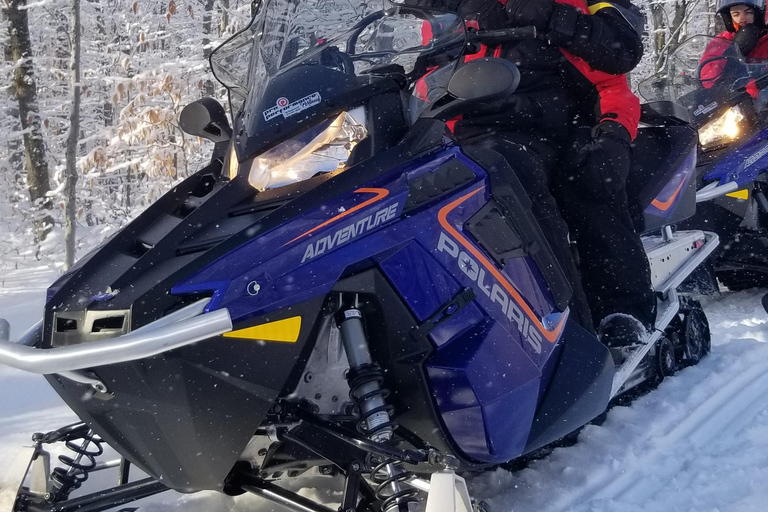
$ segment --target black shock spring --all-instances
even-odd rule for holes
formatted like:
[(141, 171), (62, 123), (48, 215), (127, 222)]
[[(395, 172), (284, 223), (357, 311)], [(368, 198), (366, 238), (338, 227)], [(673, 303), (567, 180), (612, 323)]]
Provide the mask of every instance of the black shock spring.
[(76, 455), (72, 457), (62, 455), (57, 458), (65, 466), (53, 468), (51, 478), (55, 488), (55, 495), (58, 500), (66, 499), (71, 492), (79, 488), (88, 478), (90, 472), (97, 466), (96, 457), (100, 456), (104, 451), (102, 446), (103, 440), (99, 437), (84, 423), (75, 428), (70, 430), (60, 440), (65, 441), (65, 447)]
[[(378, 433), (388, 428), (394, 433), (388, 444), (396, 447), (399, 443), (394, 434), (400, 424), (391, 419), (369, 429), (367, 420), (378, 413), (387, 412), (390, 419), (394, 412), (394, 406), (386, 404), (367, 411), (363, 410), (362, 405), (367, 400), (375, 396), (380, 396), (384, 402), (389, 395), (389, 390), (383, 386), (384, 378), (382, 369), (376, 363), (363, 365), (349, 371), (347, 378), (350, 389), (349, 395), (360, 417), (357, 423), (357, 430), (369, 438), (373, 438)], [(411, 479), (415, 473), (403, 469), (398, 460), (387, 458), (377, 464), (372, 463), (368, 466), (374, 466), (370, 473), (370, 480), (377, 485), (374, 493), (377, 499), (381, 501), (381, 510), (386, 512), (395, 507), (404, 506), (403, 510), (408, 510), (408, 503), (417, 501), (418, 490), (410, 487), (403, 488), (399, 485)], [(362, 387), (373, 382), (377, 384), (376, 389), (367, 393), (359, 394)], [(397, 469), (397, 474), (391, 474), (389, 470), (393, 467)], [(393, 487), (401, 487), (396, 492)]]
[(374, 491), (375, 498), (381, 501), (381, 510), (387, 512), (393, 508), (402, 506), (403, 508), (395, 510), (409, 510), (409, 503), (417, 503), (416, 497), (420, 491), (412, 487), (405, 487), (398, 485), (399, 491), (393, 491), (393, 485), (402, 484), (414, 477), (414, 473), (403, 469), (401, 465), (393, 466), (400, 470), (395, 474), (389, 475), (388, 466), (396, 464), (398, 461), (394, 459), (385, 459), (371, 470), (369, 479), (377, 485)]
[[(383, 386), (384, 378), (382, 369), (375, 363), (360, 366), (354, 369), (350, 369), (347, 378), (350, 389), (349, 396), (355, 405), (355, 409), (360, 416), (356, 425), (358, 432), (370, 438), (389, 427), (393, 432), (399, 424), (391, 420), (369, 429), (367, 420), (378, 413), (387, 412), (391, 419), (395, 407), (388, 404), (365, 411), (361, 408), (363, 403), (374, 396), (379, 396), (384, 400), (390, 395), (389, 390)], [(375, 390), (359, 395), (360, 390), (367, 384), (374, 382), (378, 385)]]

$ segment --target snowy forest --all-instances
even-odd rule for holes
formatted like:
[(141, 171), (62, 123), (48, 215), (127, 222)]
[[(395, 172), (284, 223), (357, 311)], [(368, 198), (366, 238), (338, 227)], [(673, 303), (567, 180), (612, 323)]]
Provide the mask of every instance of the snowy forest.
[[(43, 264), (65, 267), (127, 222), (177, 182), (202, 167), (212, 149), (209, 142), (183, 134), (177, 118), (185, 105), (204, 96), (214, 96), (226, 106), (226, 91), (212, 78), (207, 59), (212, 49), (249, 23), (252, 5), (246, 0), (3, 0), (1, 17), (3, 46), (0, 147), (0, 270)], [(642, 0), (639, 4), (644, 13), (646, 50), (643, 61), (630, 77), (633, 87), (643, 78), (663, 68), (668, 55), (691, 34), (715, 34), (714, 0)]]

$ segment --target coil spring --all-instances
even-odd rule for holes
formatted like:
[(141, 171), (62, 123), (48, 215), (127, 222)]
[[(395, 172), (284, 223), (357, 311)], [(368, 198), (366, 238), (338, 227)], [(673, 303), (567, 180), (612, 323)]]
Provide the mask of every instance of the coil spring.
[[(368, 428), (367, 421), (370, 417), (381, 412), (387, 412), (390, 419), (394, 411), (394, 406), (388, 404), (363, 412), (362, 405), (365, 401), (375, 396), (379, 396), (384, 400), (390, 395), (389, 390), (383, 386), (384, 378), (382, 369), (376, 363), (367, 365), (362, 365), (349, 371), (347, 378), (350, 388), (349, 396), (360, 416), (357, 425), (357, 431), (370, 438), (374, 437), (377, 433), (389, 428), (394, 433), (399, 424), (391, 419), (372, 428)], [(404, 504), (407, 511), (409, 503), (417, 503), (416, 497), (419, 491), (413, 488), (406, 488), (394, 491), (390, 487), (394, 485), (402, 484), (413, 477), (414, 473), (403, 469), (398, 460), (394, 459), (385, 459), (374, 466), (370, 473), (370, 480), (377, 485), (374, 492), (376, 499), (382, 501), (381, 510), (385, 512)], [(377, 383), (377, 389), (361, 395), (357, 394), (363, 386), (373, 382)], [(388, 444), (395, 447), (400, 443), (393, 436)], [(390, 465), (399, 470), (396, 474), (390, 475), (388, 470)], [(369, 467), (375, 465), (369, 459)]]
[[(389, 421), (378, 425), (371, 429), (368, 428), (367, 421), (370, 417), (382, 412), (387, 412), (390, 417), (394, 411), (394, 407), (388, 404), (363, 412), (362, 405), (365, 401), (375, 396), (379, 396), (384, 400), (388, 397), (390, 393), (388, 389), (383, 386), (384, 379), (383, 372), (376, 363), (363, 365), (349, 371), (347, 378), (350, 389), (349, 396), (354, 403), (355, 410), (359, 413), (360, 417), (356, 425), (358, 432), (371, 438), (383, 430), (389, 428), (393, 431), (398, 427), (397, 422)], [(362, 387), (373, 382), (377, 383), (377, 389), (359, 396), (358, 393)]]
[[(75, 458), (64, 455), (59, 456), (58, 460), (66, 467), (57, 467), (53, 469), (50, 477), (54, 484), (59, 499), (65, 498), (73, 491), (79, 488), (88, 478), (90, 473), (97, 465), (95, 458), (101, 455), (104, 451), (102, 446), (103, 440), (84, 425), (68, 433), (64, 438), (66, 448), (75, 454)], [(89, 449), (90, 445), (94, 448)]]
[[(405, 510), (408, 510), (409, 503), (417, 503), (416, 497), (419, 492), (417, 489), (409, 487), (401, 488), (395, 492), (389, 487), (395, 484), (401, 484), (409, 480), (414, 476), (413, 472), (403, 469), (399, 462), (393, 459), (386, 459), (374, 467), (370, 473), (370, 480), (377, 485), (374, 491), (375, 497), (382, 502), (381, 507), (382, 511), (387, 512), (392, 509), (401, 505), (405, 505)], [(390, 476), (387, 467), (391, 464), (396, 464), (396, 468), (401, 470), (398, 473)]]

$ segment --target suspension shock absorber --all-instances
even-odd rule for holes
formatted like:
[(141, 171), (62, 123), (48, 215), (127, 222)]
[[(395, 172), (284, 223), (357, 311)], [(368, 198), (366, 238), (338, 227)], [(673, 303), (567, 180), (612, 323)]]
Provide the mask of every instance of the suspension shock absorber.
[[(360, 419), (357, 426), (358, 430), (373, 441), (381, 443), (392, 443), (395, 429), (398, 425), (390, 418), (395, 409), (385, 401), (390, 392), (383, 386), (384, 380), (382, 369), (373, 362), (364, 331), (362, 313), (356, 307), (341, 310), (338, 321), (344, 348), (349, 362), (350, 370), (347, 378), (350, 386), (350, 397), (359, 409)], [(378, 484), (376, 495), (382, 502), (381, 510), (385, 512), (408, 512), (415, 503), (414, 497), (418, 492), (411, 488), (404, 488), (402, 483), (411, 477), (412, 473), (405, 470), (399, 461), (388, 459), (377, 465), (371, 472), (371, 479)]]
[(72, 491), (76, 490), (88, 479), (90, 471), (96, 467), (96, 458), (103, 453), (102, 440), (87, 425), (80, 423), (53, 433), (61, 436), (59, 440), (65, 441), (65, 446), (74, 453), (74, 457), (62, 455), (57, 459), (65, 466), (54, 468), (50, 476), (53, 486), (50, 497), (51, 501), (58, 501), (66, 499)]

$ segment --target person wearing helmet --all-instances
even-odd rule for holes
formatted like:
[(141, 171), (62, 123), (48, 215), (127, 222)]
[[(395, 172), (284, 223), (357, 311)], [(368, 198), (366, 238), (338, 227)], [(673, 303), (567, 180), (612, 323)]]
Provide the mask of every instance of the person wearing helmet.
[[(722, 18), (726, 30), (716, 36), (708, 45), (701, 59), (703, 65), (700, 75), (704, 88), (712, 88), (720, 78), (728, 73), (727, 63), (729, 59), (722, 59), (718, 57), (731, 57), (735, 59), (742, 57), (753, 59), (768, 59), (768, 32), (765, 21), (765, 0), (717, 0), (717, 12)], [(738, 49), (740, 55), (729, 55), (727, 51), (735, 45)], [(748, 86), (748, 90), (754, 97), (757, 91), (750, 91)]]

